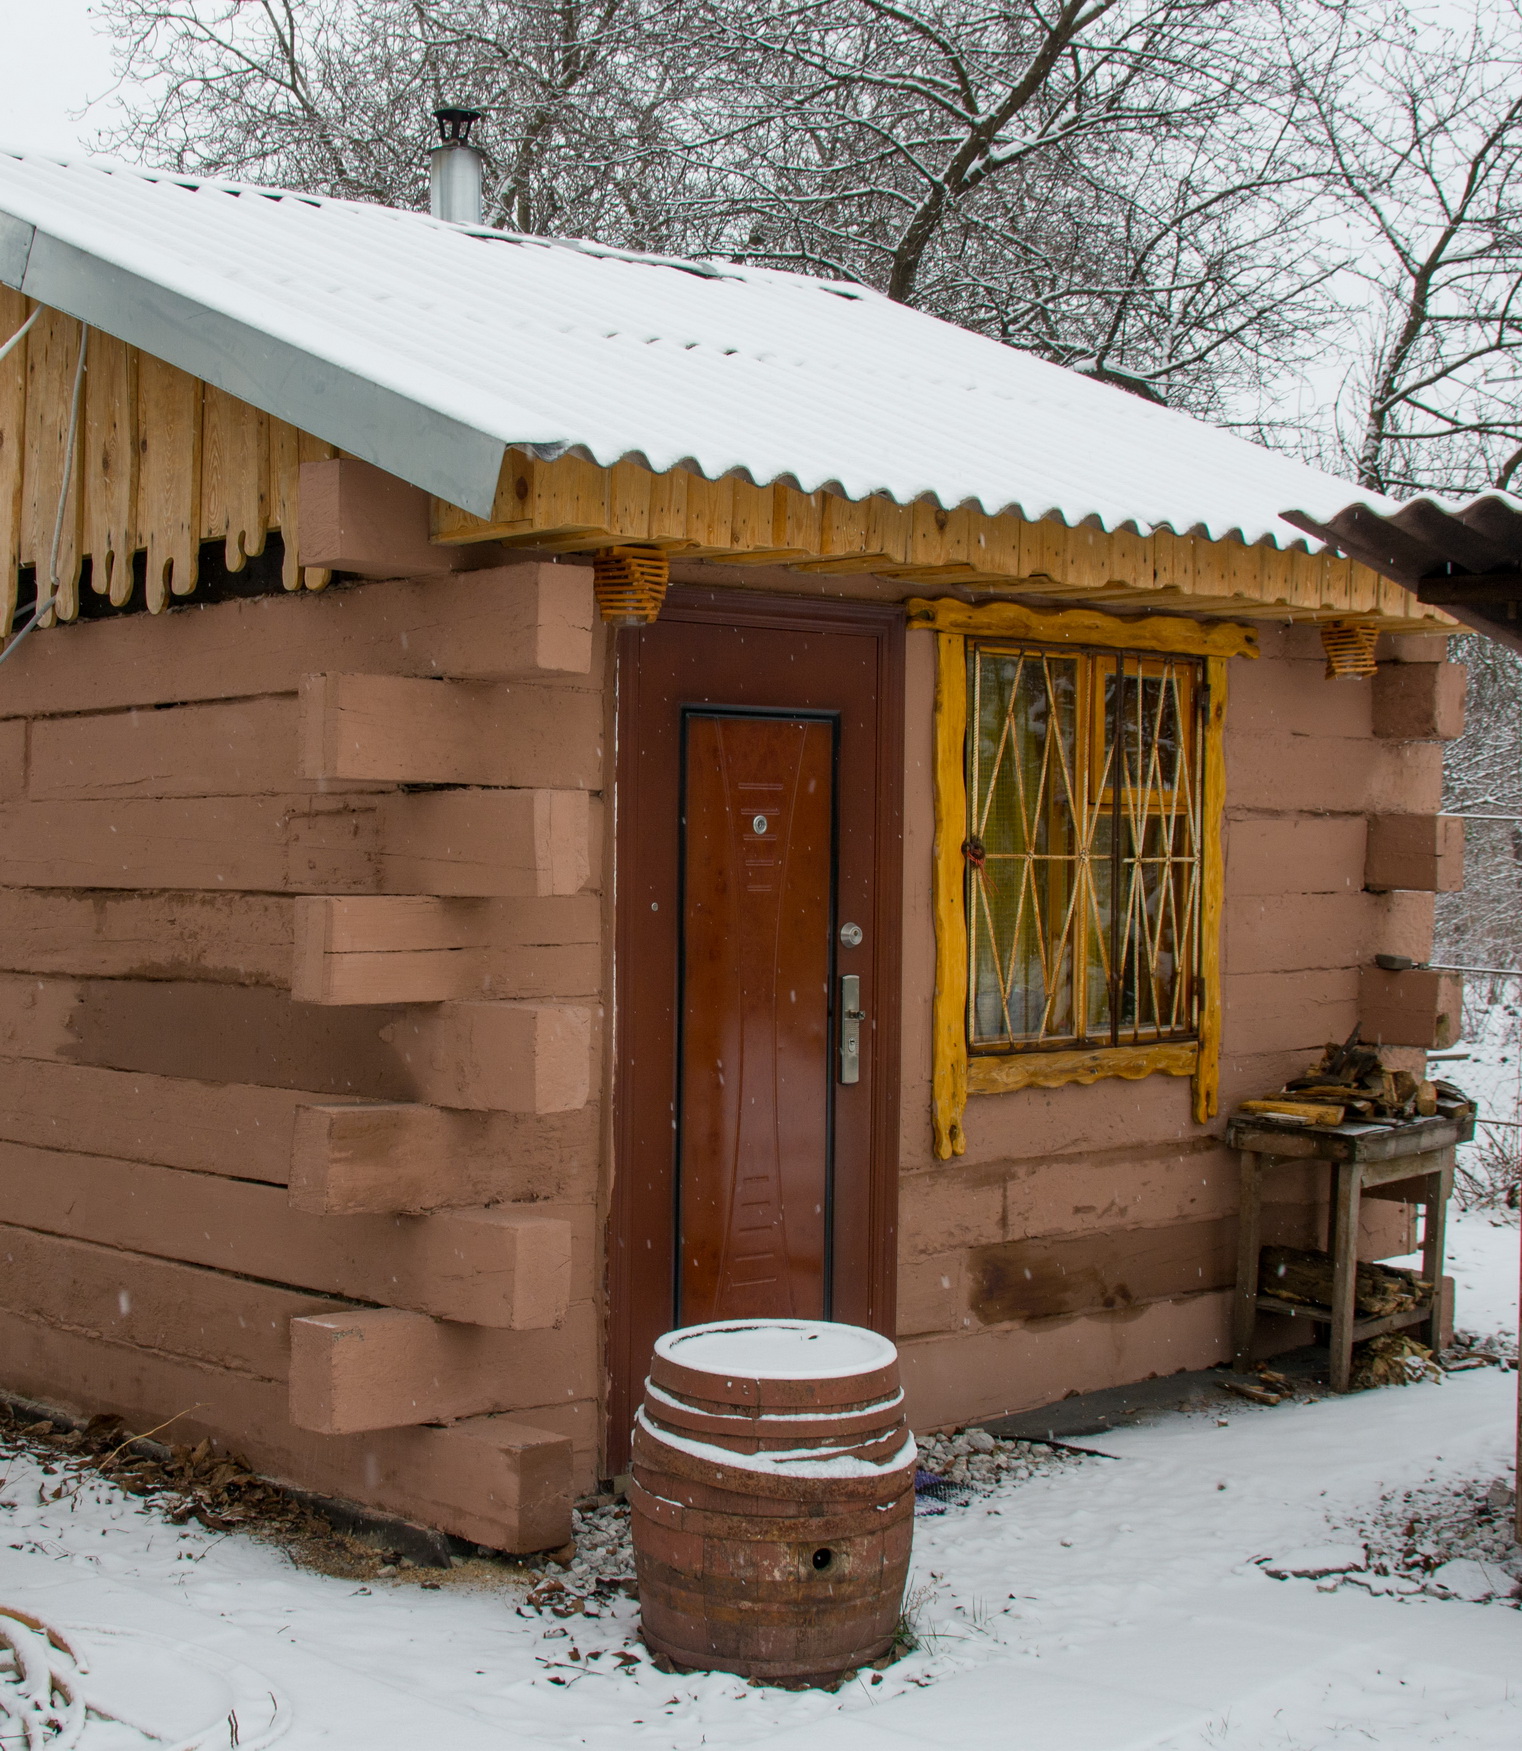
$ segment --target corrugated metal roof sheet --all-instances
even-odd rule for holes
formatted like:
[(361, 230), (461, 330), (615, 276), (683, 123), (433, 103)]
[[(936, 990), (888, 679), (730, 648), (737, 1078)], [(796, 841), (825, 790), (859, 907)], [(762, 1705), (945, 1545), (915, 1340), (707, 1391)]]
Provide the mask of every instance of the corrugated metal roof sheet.
[(1384, 575), (1459, 622), (1522, 651), (1522, 498), (1495, 489), (1460, 500), (1424, 493), (1388, 511), (1386, 503), (1360, 494), (1324, 521), (1304, 520), (1302, 525), (1359, 562)]
[(1063, 521), (1304, 545), (1283, 512), (1323, 525), (1349, 501), (1349, 485), (1233, 435), (856, 288), (776, 271), (668, 259), (452, 224), (388, 208), (20, 154), (0, 154), (0, 277), (479, 514), (487, 511), (503, 447), (582, 452), (604, 466), (629, 457), (660, 471), (686, 465), (713, 479), (731, 473), (907, 503), (922, 498)]
[(1514, 574), (1522, 570), (1522, 498), (1494, 489), (1462, 500), (1425, 493), (1396, 506), (1369, 494), (1349, 498), (1332, 516), (1303, 525), (1410, 590), (1415, 590), (1426, 580), (1459, 574), (1477, 577), (1493, 573)]

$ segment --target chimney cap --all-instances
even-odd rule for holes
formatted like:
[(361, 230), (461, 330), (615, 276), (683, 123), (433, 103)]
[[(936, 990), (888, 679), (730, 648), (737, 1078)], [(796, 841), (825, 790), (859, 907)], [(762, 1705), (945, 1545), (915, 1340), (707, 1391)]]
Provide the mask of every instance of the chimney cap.
[(484, 112), (475, 109), (447, 106), (433, 110), (433, 115), (439, 127), (440, 137), (445, 144), (469, 144), (469, 134), (474, 123), (482, 118)]

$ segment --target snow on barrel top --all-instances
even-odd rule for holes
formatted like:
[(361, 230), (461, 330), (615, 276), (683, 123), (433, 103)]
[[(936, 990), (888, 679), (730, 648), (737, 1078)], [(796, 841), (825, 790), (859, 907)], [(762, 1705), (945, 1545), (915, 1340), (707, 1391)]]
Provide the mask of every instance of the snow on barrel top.
[(896, 1362), (897, 1350), (889, 1340), (865, 1328), (829, 1322), (780, 1319), (734, 1319), (677, 1329), (656, 1340), (656, 1354), (675, 1364), (704, 1373), (758, 1379), (820, 1379), (846, 1377), (880, 1370)]

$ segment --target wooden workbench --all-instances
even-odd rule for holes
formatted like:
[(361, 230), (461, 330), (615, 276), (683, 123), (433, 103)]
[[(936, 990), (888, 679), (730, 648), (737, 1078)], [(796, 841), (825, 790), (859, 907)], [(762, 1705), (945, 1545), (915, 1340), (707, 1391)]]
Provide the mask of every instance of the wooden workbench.
[[(1296, 1125), (1266, 1117), (1238, 1117), (1228, 1125), (1227, 1144), (1241, 1152), (1242, 1172), (1237, 1284), (1233, 1332), (1234, 1368), (1243, 1372), (1250, 1366), (1258, 1318), (1263, 1312), (1299, 1318), (1329, 1329), (1331, 1385), (1338, 1393), (1350, 1389), (1353, 1344), (1396, 1330), (1424, 1327), (1422, 1338), (1435, 1352), (1440, 1346), (1441, 1302), (1447, 1201), (1451, 1193), (1455, 1145), (1473, 1135), (1472, 1111), (1468, 1108), (1393, 1126), (1354, 1122), (1329, 1127)], [(1326, 1249), (1334, 1263), (1333, 1304), (1329, 1308), (1293, 1303), (1259, 1292), (1263, 1179), (1277, 1169), (1302, 1166), (1324, 1162), (1331, 1179)], [(1422, 1277), (1434, 1285), (1430, 1302), (1414, 1310), (1361, 1319), (1356, 1317), (1355, 1296), (1360, 1206), (1365, 1196), (1423, 1206)]]

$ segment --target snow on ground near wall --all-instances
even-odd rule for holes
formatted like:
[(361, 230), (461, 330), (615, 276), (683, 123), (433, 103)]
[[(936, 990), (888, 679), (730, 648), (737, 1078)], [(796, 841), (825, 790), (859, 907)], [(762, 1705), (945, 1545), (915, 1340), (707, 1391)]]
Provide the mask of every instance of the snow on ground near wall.
[[(1516, 1334), (1519, 1285), (1519, 1234), (1517, 1216), (1479, 1210), (1451, 1214), (1447, 1237), (1446, 1273), (1455, 1281), (1455, 1327), (1482, 1336), (1500, 1333)], [(1403, 1262), (1416, 1267), (1421, 1263), (1419, 1252)]]
[[(755, 1689), (730, 1676), (663, 1676), (640, 1655), (635, 1604), (618, 1598), (596, 1619), (523, 1613), (521, 1586), (467, 1588), (420, 1570), (369, 1587), (297, 1570), (278, 1552), (249, 1538), (174, 1526), (134, 1498), (22, 1457), (0, 1467), (0, 1599), (59, 1622), (143, 1631), (239, 1662), (241, 1693), (251, 1692), (250, 1667), (291, 1703), (290, 1751), (592, 1747), (764, 1747), (778, 1751), (897, 1751), (954, 1746), (1073, 1751), (1301, 1751), (1374, 1742), (1384, 1751), (1514, 1751), (1522, 1736), (1522, 1615), (1504, 1605), (1372, 1595), (1336, 1578), (1271, 1580), (1264, 1569), (1350, 1539), (1349, 1526), (1391, 1491), (1510, 1478), (1518, 1376), (1485, 1368), (1434, 1383), (1262, 1409), (1221, 1395), (1221, 1410), (1171, 1415), (1087, 1442), (1109, 1454), (1001, 1489), (917, 1525), (913, 1593), (920, 1648), (884, 1674), (864, 1674), (836, 1695)], [(1467, 1215), (1455, 1227), (1475, 1303), (1515, 1313), (1517, 1229), (1480, 1231)], [(136, 1751), (149, 1741), (123, 1727), (92, 1724), (83, 1751)]]

